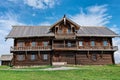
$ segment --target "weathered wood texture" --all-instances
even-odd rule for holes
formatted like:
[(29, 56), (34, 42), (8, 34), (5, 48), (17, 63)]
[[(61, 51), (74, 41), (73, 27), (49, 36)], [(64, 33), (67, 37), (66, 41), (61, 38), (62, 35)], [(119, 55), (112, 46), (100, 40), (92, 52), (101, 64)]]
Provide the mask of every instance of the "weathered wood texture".
[[(36, 52), (34, 53), (35, 55), (35, 60), (31, 60), (30, 55), (32, 55), (32, 53), (31, 52), (27, 52), (27, 55), (24, 51), (23, 53), (14, 53), (14, 58), (13, 65), (18, 66), (19, 65), (20, 66), (24, 66), (37, 65), (50, 65), (50, 53), (48, 52), (44, 54), (47, 54), (48, 55), (48, 59), (46, 60), (43, 59), (43, 55), (44, 53), (40, 53)], [(20, 55), (24, 55), (25, 57), (25, 59), (21, 61), (20, 61), (16, 58), (19, 58), (17, 56)]]
[[(72, 52), (64, 51), (58, 51), (60, 52), (56, 51), (58, 52), (48, 52), (48, 54), (47, 52), (48, 58), (47, 60), (43, 60), (43, 53), (41, 53), (35, 52), (35, 60), (31, 60), (30, 58), (31, 52), (26, 53), (28, 54), (24, 53), (21, 53), (25, 56), (25, 60), (21, 61), (18, 61), (17, 56), (17, 55), (21, 55), (19, 53), (15, 53), (14, 55), (14, 59), (15, 61), (12, 63), (17, 66), (17, 65), (21, 66), (25, 65), (23, 66), (36, 65), (50, 65), (52, 61), (53, 62), (66, 62), (67, 64), (80, 65), (101, 65), (110, 64), (114, 64), (113, 53), (114, 52), (99, 52), (101, 51), (97, 52), (99, 51), (93, 52), (94, 51), (89, 52), (85, 51), (81, 52), (74, 52), (70, 51)], [(96, 60), (92, 59), (92, 55), (95, 54), (96, 54)], [(52, 55), (50, 58), (50, 54)]]

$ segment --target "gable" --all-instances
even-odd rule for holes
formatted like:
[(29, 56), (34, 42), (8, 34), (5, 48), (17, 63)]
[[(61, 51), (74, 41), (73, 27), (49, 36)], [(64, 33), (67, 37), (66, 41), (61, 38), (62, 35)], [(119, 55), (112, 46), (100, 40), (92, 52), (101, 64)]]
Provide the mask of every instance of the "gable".
[(70, 27), (74, 27), (76, 29), (74, 30), (79, 30), (80, 27), (81, 26), (71, 20), (67, 18), (64, 16), (64, 17), (55, 23), (51, 26), (50, 30), (53, 30), (57, 27), (61, 27), (61, 25), (64, 27), (69, 28)]

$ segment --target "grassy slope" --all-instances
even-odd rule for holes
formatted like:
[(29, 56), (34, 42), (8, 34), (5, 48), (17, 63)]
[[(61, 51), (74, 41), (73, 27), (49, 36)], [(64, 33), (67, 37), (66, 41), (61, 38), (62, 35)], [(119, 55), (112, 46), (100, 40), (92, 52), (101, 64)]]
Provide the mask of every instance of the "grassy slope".
[[(120, 78), (120, 66), (116, 66), (116, 65), (114, 66), (110, 65), (112, 66), (108, 65), (110, 66), (81, 66), (77, 68), (81, 68), (77, 70), (73, 70), (59, 71), (41, 71), (37, 70), (39, 68), (36, 68), (36, 70), (35, 69), (32, 71), (24, 71), (20, 70), (22, 71), (8, 70), (0, 70), (0, 80), (119, 80)], [(7, 67), (2, 67), (5, 68)], [(1, 67), (0, 69), (2, 69)]]

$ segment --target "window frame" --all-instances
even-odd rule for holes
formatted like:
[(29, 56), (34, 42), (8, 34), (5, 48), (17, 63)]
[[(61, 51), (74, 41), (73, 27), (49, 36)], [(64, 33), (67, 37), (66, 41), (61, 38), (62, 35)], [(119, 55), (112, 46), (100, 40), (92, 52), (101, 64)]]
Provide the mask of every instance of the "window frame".
[[(48, 46), (49, 42), (47, 41), (43, 41), (43, 46), (46, 47)], [(46, 43), (48, 44), (45, 44)]]
[[(36, 60), (36, 55), (35, 54), (31, 54), (30, 57), (31, 62), (32, 61)], [(33, 56), (34, 56), (34, 57), (33, 58)]]
[(82, 47), (83, 45), (83, 41), (79, 41), (79, 46)]
[(37, 43), (34, 41), (32, 41), (31, 44), (32, 47), (35, 47)]
[(42, 56), (43, 60), (46, 60), (44, 61), (48, 60), (48, 54), (43, 54), (43, 58)]
[(103, 45), (104, 47), (108, 46), (108, 41), (107, 40), (103, 40)]
[(95, 53), (94, 52), (91, 56), (92, 61), (97, 61), (97, 54)]
[(90, 46), (94, 47), (95, 45), (95, 40), (91, 40), (90, 45)]
[(72, 43), (68, 41), (67, 43), (67, 47), (72, 47)]
[(24, 47), (25, 46), (25, 42), (23, 41), (18, 41), (17, 43), (17, 47)]
[(17, 56), (17, 60), (20, 61), (24, 61), (25, 59), (25, 55), (22, 54), (18, 54)]

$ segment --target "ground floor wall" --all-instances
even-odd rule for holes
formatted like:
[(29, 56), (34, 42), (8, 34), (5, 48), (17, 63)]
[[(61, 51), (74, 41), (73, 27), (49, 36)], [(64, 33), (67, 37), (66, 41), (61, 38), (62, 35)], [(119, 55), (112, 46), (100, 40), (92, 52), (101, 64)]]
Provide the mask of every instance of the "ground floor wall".
[(5, 65), (10, 66), (11, 65), (11, 61), (1, 61), (1, 65)]
[(17, 66), (18, 65), (22, 66), (37, 65), (52, 65), (53, 62), (67, 62), (67, 64), (78, 65), (99, 65), (110, 64), (114, 64), (114, 61), (113, 52), (107, 51), (102, 52), (104, 51), (45, 51), (47, 52), (43, 51), (36, 51), (34, 52), (14, 52), (13, 57), (14, 55), (12, 63)]

